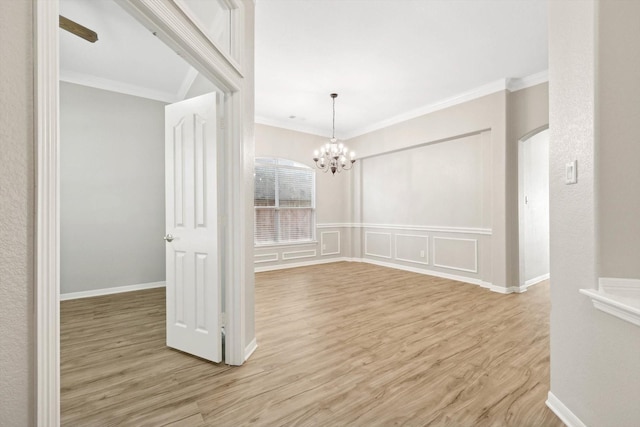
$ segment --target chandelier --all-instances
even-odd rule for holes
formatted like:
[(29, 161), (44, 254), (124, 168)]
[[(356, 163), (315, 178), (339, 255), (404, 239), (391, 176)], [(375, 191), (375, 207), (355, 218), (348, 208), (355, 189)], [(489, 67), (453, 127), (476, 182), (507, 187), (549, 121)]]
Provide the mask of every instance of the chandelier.
[[(331, 170), (332, 174), (338, 173), (342, 171), (351, 169), (356, 160), (355, 159), (355, 154), (352, 150), (349, 154), (348, 148), (342, 143), (338, 143), (335, 137), (335, 100), (338, 95), (339, 94), (333, 93), (329, 95), (333, 101), (333, 123), (332, 136), (329, 142), (327, 143), (318, 150), (314, 151), (313, 157), (316, 167), (326, 173), (327, 171)], [(347, 159), (347, 155), (349, 155), (349, 159)]]

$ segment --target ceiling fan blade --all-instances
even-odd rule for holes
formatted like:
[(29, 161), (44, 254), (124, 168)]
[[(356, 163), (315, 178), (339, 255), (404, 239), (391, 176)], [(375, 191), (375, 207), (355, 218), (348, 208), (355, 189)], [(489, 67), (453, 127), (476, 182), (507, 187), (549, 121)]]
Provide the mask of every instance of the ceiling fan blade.
[(98, 39), (97, 33), (67, 18), (61, 15), (59, 17), (59, 27), (88, 41), (94, 44)]

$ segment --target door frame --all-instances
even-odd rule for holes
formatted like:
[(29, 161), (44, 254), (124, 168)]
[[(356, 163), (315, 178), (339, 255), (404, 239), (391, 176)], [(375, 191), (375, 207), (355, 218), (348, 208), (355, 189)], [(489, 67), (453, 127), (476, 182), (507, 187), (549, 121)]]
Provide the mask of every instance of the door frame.
[[(219, 50), (181, 11), (173, 0), (115, 0), (135, 18), (223, 91), (225, 99), (224, 129), (226, 146), (224, 152), (226, 165), (224, 189), (226, 214), (222, 225), (226, 231), (224, 242), (228, 256), (223, 264), (226, 320), (225, 333), (225, 359), (228, 364), (241, 365), (248, 355), (244, 347), (246, 323), (246, 283), (249, 278), (245, 267), (250, 259), (252, 246), (246, 245), (247, 237), (245, 216), (248, 194), (253, 191), (246, 172), (252, 169), (252, 119), (245, 116), (247, 111), (252, 111), (251, 101), (245, 100), (245, 90), (252, 90), (253, 81), (245, 81), (240, 65)], [(35, 113), (36, 177), (35, 258), (36, 370), (35, 378), (36, 394), (36, 421), (38, 426), (56, 426), (60, 424), (60, 321), (59, 317), (60, 267), (59, 112), (59, 85), (58, 0), (34, 0), (35, 72)], [(231, 1), (238, 10), (232, 36), (243, 46), (244, 26), (244, 6), (241, 1)]]
[(519, 282), (518, 284), (521, 290), (526, 290), (525, 261), (525, 237), (524, 233), (525, 221), (525, 214), (523, 206), (524, 192), (524, 173), (523, 144), (536, 135), (549, 129), (549, 124), (544, 125), (524, 135), (518, 139), (518, 217), (518, 238), (519, 244), (518, 251), (519, 273)]

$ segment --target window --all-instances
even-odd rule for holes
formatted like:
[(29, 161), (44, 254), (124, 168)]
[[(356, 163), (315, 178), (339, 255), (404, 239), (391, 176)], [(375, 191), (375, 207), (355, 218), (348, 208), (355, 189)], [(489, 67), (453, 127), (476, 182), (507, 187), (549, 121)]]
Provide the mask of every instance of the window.
[(315, 173), (311, 168), (302, 164), (285, 159), (267, 158), (255, 158), (255, 191), (254, 196), (255, 218), (255, 245), (262, 245), (310, 241), (314, 239), (315, 205)]

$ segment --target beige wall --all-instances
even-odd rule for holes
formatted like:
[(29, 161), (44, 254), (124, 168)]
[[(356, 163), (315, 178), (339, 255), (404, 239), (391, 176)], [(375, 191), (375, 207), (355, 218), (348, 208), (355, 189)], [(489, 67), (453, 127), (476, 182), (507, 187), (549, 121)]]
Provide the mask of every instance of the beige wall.
[[(507, 203), (506, 165), (507, 151), (507, 91), (502, 91), (428, 114), (357, 137), (348, 141), (360, 158), (376, 156), (425, 144), (459, 138), (471, 134), (478, 134), (486, 130), (490, 140), (489, 148), (485, 165), (488, 171), (487, 184), (483, 190), (484, 205), (487, 212), (483, 216), (483, 225), (491, 229), (491, 235), (479, 238), (479, 263), (485, 266), (481, 272), (477, 273), (475, 278), (483, 282), (489, 282), (503, 290), (518, 284), (512, 281), (507, 262), (507, 215), (514, 213), (506, 211)], [(354, 204), (354, 212), (358, 214), (360, 207)], [(358, 200), (362, 197), (355, 193), (354, 200)], [(466, 239), (470, 236), (460, 236)]]
[(313, 151), (319, 148), (327, 142), (327, 138), (315, 135), (264, 125), (256, 124), (256, 157), (279, 157), (299, 162), (316, 170), (316, 203), (317, 213), (316, 222), (320, 224), (325, 223), (337, 223), (350, 222), (350, 214), (348, 193), (350, 181), (350, 173), (338, 173), (332, 176), (330, 172), (326, 173), (316, 169), (312, 159)]
[(2, 163), (0, 170), (0, 231), (3, 240), (0, 250), (0, 425), (4, 427), (33, 426), (35, 421), (34, 314), (34, 176), (33, 69), (33, 30), (32, 1), (1, 1), (0, 6), (0, 57), (2, 61), (0, 68), (0, 156)]
[(255, 248), (256, 269), (267, 269), (287, 264), (296, 264), (310, 262), (328, 261), (335, 258), (350, 257), (350, 230), (342, 224), (351, 222), (350, 192), (351, 184), (351, 172), (345, 172), (332, 175), (316, 169), (312, 159), (313, 151), (319, 148), (327, 142), (327, 138), (320, 136), (264, 125), (256, 124), (256, 157), (275, 157), (289, 159), (313, 168), (316, 172), (316, 223), (319, 227), (316, 231), (316, 242), (303, 244), (263, 246)]
[(640, 192), (638, 188), (640, 183), (640, 88), (638, 84), (640, 61), (640, 1), (622, 1), (616, 2), (604, 1), (599, 9), (598, 84), (598, 105), (597, 110), (599, 119), (597, 156), (598, 182), (598, 196), (600, 277), (619, 277), (640, 279)]
[(524, 278), (520, 277), (520, 256), (518, 198), (518, 145), (520, 140), (528, 136), (533, 132), (539, 131), (547, 127), (549, 123), (549, 106), (548, 83), (543, 83), (532, 87), (509, 93), (507, 100), (507, 163), (506, 168), (507, 178), (506, 182), (507, 190), (507, 232), (510, 237), (507, 242), (507, 248), (509, 271), (509, 283), (524, 285)]
[(254, 84), (255, 76), (254, 50), (255, 4), (254, 0), (243, 0), (243, 5), (245, 12), (245, 17), (243, 26), (244, 30), (243, 92), (243, 140), (243, 166), (244, 186), (245, 192), (242, 206), (246, 206), (243, 224), (244, 250), (243, 282), (245, 287), (244, 322), (244, 339), (245, 355), (255, 337), (255, 286), (253, 262), (253, 202), (254, 198), (253, 189), (255, 138), (255, 129), (253, 119), (255, 115), (255, 88)]
[[(615, 2), (590, 0), (578, 2), (549, 2), (550, 157), (551, 301), (551, 392), (587, 426), (636, 426), (640, 417), (640, 406), (636, 403), (640, 392), (640, 328), (595, 309), (588, 297), (579, 294), (579, 288), (597, 288), (598, 269), (597, 208), (601, 200), (609, 200), (615, 207), (619, 192), (615, 191), (613, 196), (597, 194), (596, 187), (599, 181), (606, 187), (617, 175), (608, 164), (609, 152), (598, 160), (596, 146), (606, 150), (609, 143), (619, 144), (623, 154), (629, 143), (627, 130), (620, 131), (621, 142), (604, 140), (620, 120), (602, 110), (620, 102), (612, 114), (620, 110), (624, 128), (631, 127), (623, 111), (628, 107), (633, 108), (633, 92), (627, 97), (623, 91), (633, 90), (625, 83), (625, 76), (632, 76), (638, 60), (627, 59), (627, 53), (637, 56), (638, 38), (629, 39), (626, 28), (637, 25), (640, 10), (637, 3)], [(565, 162), (578, 160), (578, 184), (564, 185)], [(634, 179), (636, 164), (630, 160), (619, 165)], [(637, 219), (640, 213), (634, 200), (634, 190), (628, 193), (632, 200), (628, 205)], [(628, 221), (627, 214), (618, 206), (606, 215), (618, 213), (621, 221)], [(621, 87), (615, 90), (604, 80), (613, 76)], [(621, 244), (633, 251), (638, 243), (621, 240)], [(603, 52), (603, 47), (620, 49), (619, 53)], [(596, 162), (605, 164), (603, 170), (597, 171)], [(598, 108), (599, 94), (605, 96)], [(606, 132), (598, 136), (598, 126)], [(600, 253), (601, 258), (607, 258), (610, 254)], [(609, 226), (606, 217), (603, 225)], [(614, 264), (606, 264), (610, 270)], [(633, 81), (631, 87), (638, 87)]]

